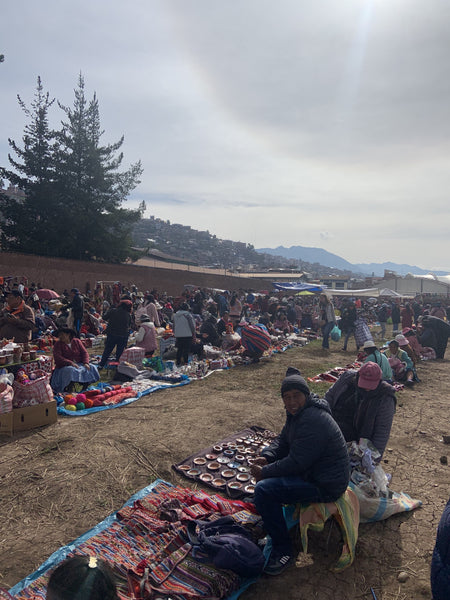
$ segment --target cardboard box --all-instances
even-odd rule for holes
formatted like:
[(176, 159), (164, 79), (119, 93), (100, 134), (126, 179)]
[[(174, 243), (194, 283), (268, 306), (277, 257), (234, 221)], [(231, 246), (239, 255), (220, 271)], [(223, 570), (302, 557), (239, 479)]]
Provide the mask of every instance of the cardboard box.
[(18, 408), (13, 410), (13, 432), (28, 430), (57, 422), (57, 404), (55, 400), (48, 402), (28, 407)]
[(10, 435), (10, 437), (13, 433), (13, 411), (9, 411), (11, 412), (0, 414), (0, 435)]

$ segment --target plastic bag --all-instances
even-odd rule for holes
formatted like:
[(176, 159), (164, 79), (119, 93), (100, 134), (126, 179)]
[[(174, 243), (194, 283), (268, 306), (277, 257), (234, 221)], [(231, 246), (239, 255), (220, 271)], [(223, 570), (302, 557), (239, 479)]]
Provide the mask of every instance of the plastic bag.
[(341, 331), (337, 325), (336, 323), (331, 331), (330, 336), (332, 340), (332, 341), (337, 342), (341, 339)]

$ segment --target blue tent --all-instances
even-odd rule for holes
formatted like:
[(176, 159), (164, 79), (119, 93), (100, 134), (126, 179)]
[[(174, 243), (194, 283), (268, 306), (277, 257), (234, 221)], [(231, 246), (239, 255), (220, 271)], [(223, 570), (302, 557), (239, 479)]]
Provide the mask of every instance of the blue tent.
[(314, 284), (309, 284), (298, 282), (272, 282), (275, 291), (289, 291), (294, 292), (309, 291), (315, 293), (319, 293), (324, 291), (325, 287)]

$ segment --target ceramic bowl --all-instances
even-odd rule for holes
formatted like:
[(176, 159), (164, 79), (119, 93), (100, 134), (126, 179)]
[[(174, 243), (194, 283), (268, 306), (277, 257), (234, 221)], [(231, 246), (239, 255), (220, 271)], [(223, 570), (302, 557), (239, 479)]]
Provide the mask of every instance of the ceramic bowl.
[(244, 490), (248, 493), (253, 494), (255, 490), (255, 486), (253, 485), (246, 485), (244, 488)]
[(249, 480), (250, 479), (250, 475), (246, 473), (238, 473), (236, 477), (237, 480), (241, 482), (244, 482)]
[(222, 453), (223, 447), (221, 445), (217, 445), (213, 447), (214, 452), (220, 453), (221, 451)]
[(225, 479), (230, 479), (236, 475), (236, 471), (232, 469), (226, 469), (222, 471), (221, 472), (221, 476)]
[(207, 466), (208, 470), (213, 471), (215, 471), (219, 470), (220, 466), (219, 462), (215, 461), (208, 463)]
[(220, 464), (226, 464), (230, 462), (230, 458), (226, 457), (227, 456), (217, 457), (217, 462)]
[(226, 485), (226, 481), (223, 479), (219, 478), (215, 478), (214, 480), (213, 478), (212, 485), (214, 485), (216, 487), (220, 488), (225, 486)]
[(235, 454), (234, 450), (230, 449), (225, 449), (227, 450), (224, 450), (223, 454), (226, 456), (231, 457)]
[(199, 477), (200, 480), (206, 483), (210, 483), (214, 478), (212, 474), (208, 473), (202, 473)]
[(184, 465), (180, 465), (178, 468), (183, 471), (188, 471), (192, 468), (191, 467), (190, 465), (182, 464)]
[(201, 472), (201, 470), (196, 468), (193, 468), (188, 471), (187, 470), (187, 475), (192, 476), (199, 476)]
[(245, 456), (242, 454), (236, 454), (234, 457), (235, 461), (240, 462), (244, 462), (245, 460)]
[(228, 468), (233, 469), (238, 469), (240, 465), (240, 463), (231, 461), (228, 464)]
[(239, 466), (238, 469), (239, 472), (242, 473), (248, 473), (250, 471), (249, 467), (245, 466)]
[(242, 484), (236, 481), (232, 482), (231, 481), (228, 485), (229, 488), (233, 490), (238, 490), (242, 488)]
[(206, 458), (202, 457), (198, 457), (193, 460), (193, 461), (195, 465), (197, 465), (201, 466), (206, 464)]
[(217, 454), (206, 454), (205, 457), (207, 460), (212, 461), (217, 459)]

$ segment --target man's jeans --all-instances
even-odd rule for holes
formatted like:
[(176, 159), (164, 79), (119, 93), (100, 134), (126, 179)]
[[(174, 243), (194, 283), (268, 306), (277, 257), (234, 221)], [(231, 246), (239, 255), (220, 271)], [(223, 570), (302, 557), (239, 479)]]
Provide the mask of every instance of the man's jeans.
[(329, 337), (331, 332), (334, 327), (335, 324), (332, 320), (331, 322), (327, 322), (322, 328), (323, 341), (322, 342), (322, 348), (327, 349), (329, 348)]
[(292, 554), (292, 546), (282, 508), (282, 504), (309, 503), (321, 502), (332, 500), (324, 497), (317, 486), (303, 480), (297, 476), (277, 477), (264, 479), (258, 482), (255, 488), (254, 503), (263, 520), (265, 529), (272, 539), (273, 548), (276, 553), (285, 554)]

